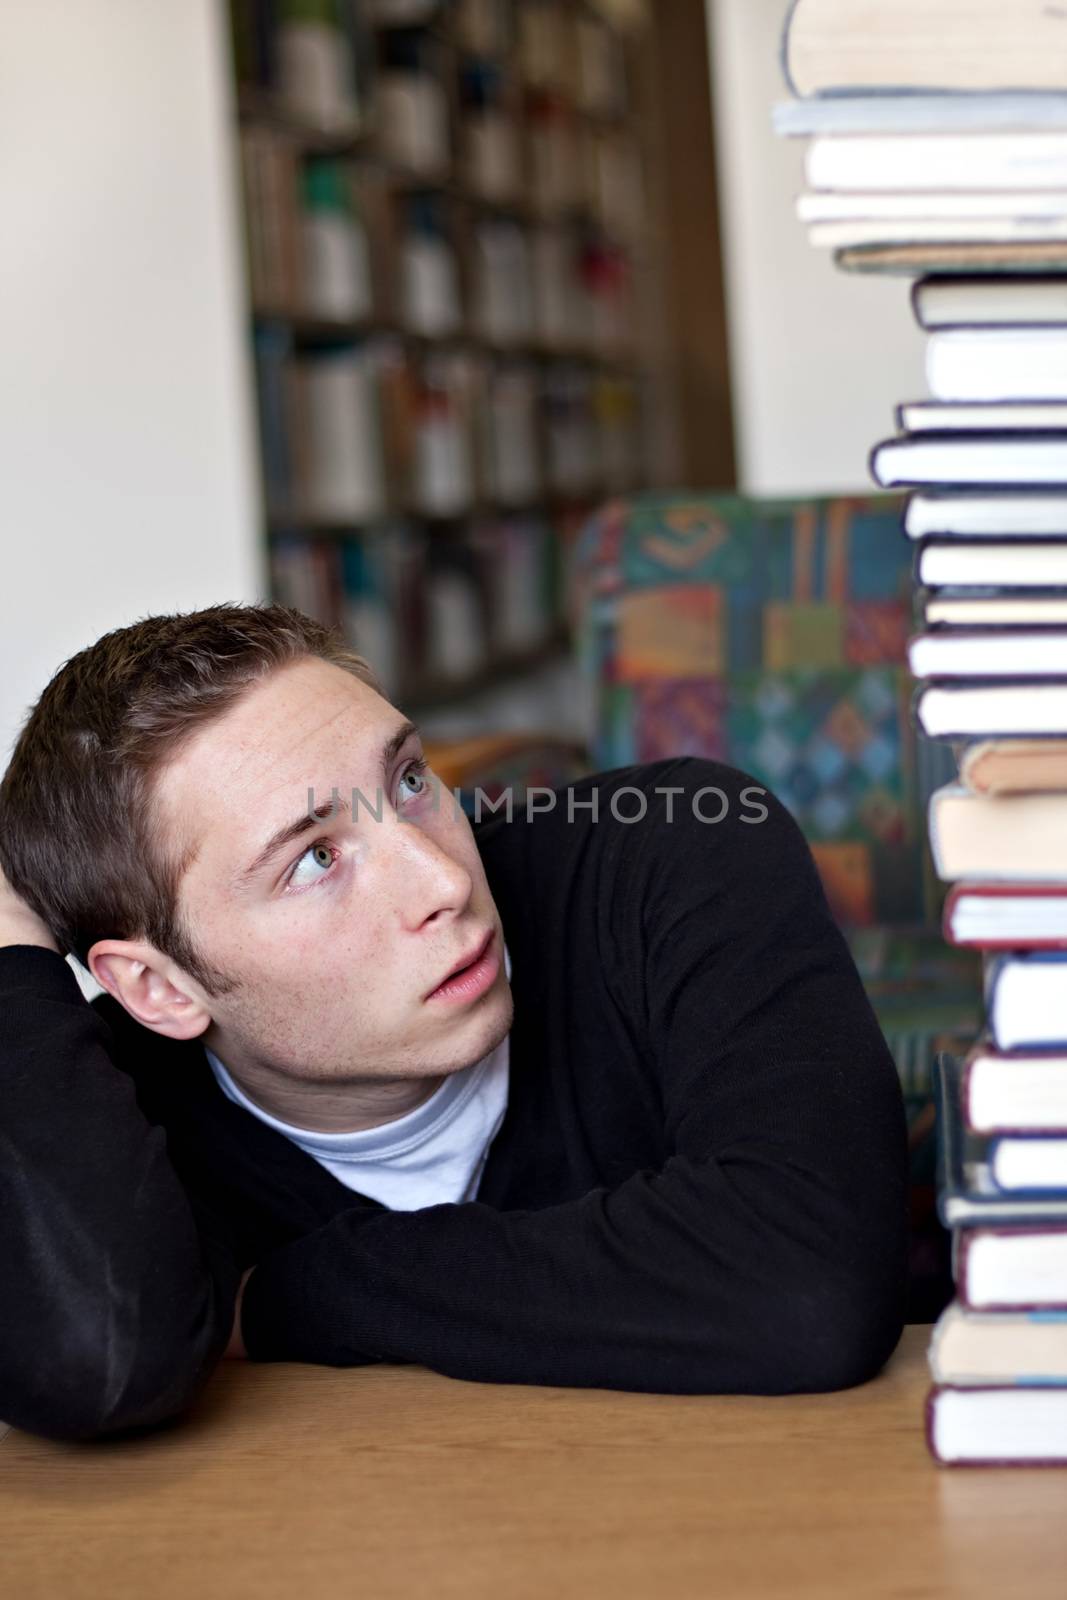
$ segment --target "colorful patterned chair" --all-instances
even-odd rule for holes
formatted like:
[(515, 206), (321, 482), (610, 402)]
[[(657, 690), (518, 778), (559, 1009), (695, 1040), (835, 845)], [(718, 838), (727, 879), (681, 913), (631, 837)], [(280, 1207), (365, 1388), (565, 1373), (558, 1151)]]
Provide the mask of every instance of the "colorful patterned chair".
[(751, 773), (787, 805), (806, 833), (835, 914), (848, 939), (900, 1071), (908, 1108), (912, 1172), (912, 1321), (931, 1320), (952, 1293), (948, 1237), (936, 1219), (931, 1068), (935, 1051), (965, 1046), (982, 1025), (980, 962), (973, 954), (943, 945), (938, 924), (944, 889), (933, 874), (924, 813), (929, 792), (955, 775), (950, 751), (918, 736), (909, 712), (913, 685), (904, 662), (906, 640), (913, 627), (911, 553), (899, 529), (900, 503), (892, 498), (762, 502), (734, 496), (675, 494), (612, 501), (584, 525), (571, 552), (569, 596), (591, 714), (590, 755), (599, 769), (686, 752), (725, 760)]

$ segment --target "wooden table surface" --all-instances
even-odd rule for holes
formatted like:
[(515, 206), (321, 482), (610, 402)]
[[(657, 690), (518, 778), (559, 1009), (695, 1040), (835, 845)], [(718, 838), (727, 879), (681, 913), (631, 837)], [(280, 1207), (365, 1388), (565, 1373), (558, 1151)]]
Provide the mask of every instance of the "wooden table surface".
[(928, 1326), (910, 1326), (887, 1369), (869, 1384), (834, 1394), (779, 1397), (692, 1397), (465, 1383), (410, 1366), (336, 1370), (297, 1366), (225, 1363), (192, 1416), (174, 1429), (132, 1441), (82, 1446), (50, 1443), (11, 1430), (0, 1442), (0, 1592), (14, 1600), (316, 1599), (338, 1597), (627, 1600), (738, 1595), (808, 1597), (813, 1600), (1027, 1595), (1027, 1600), (1067, 1595), (1067, 1469), (939, 1468), (927, 1454), (922, 1429)]

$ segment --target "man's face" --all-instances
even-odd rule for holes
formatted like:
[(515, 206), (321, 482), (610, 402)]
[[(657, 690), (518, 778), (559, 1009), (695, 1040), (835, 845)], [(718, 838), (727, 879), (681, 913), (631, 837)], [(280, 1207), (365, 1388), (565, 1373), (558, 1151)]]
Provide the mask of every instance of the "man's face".
[[(450, 1073), (481, 1058), (506, 1035), (512, 1020), (512, 999), (504, 967), (502, 929), (468, 820), (447, 789), (419, 769), (422, 743), (399, 712), (367, 685), (334, 665), (310, 658), (284, 667), (247, 691), (230, 711), (200, 731), (162, 770), (156, 790), (162, 824), (196, 852), (179, 885), (178, 910), (205, 960), (235, 982), (230, 992), (207, 1001), (213, 1018), (205, 1039), (231, 1068), (262, 1066), (292, 1077), (323, 1082)], [(490, 935), (489, 958), (474, 993), (433, 994), (443, 979)], [(312, 821), (309, 810), (331, 807), (336, 814)]]

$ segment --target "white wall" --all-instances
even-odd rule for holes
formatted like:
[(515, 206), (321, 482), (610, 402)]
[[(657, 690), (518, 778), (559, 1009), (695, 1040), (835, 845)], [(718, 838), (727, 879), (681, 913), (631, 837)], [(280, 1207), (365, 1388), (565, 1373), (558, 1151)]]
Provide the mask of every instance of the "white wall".
[(829, 252), (811, 248), (793, 210), (795, 197), (803, 188), (802, 141), (780, 139), (771, 131), (771, 107), (788, 94), (780, 70), (780, 40), (790, 0), (706, 0), (707, 7), (740, 488), (761, 495), (872, 489), (865, 462), (871, 445), (894, 431), (893, 408), (898, 401), (924, 396), (923, 340), (911, 317), (905, 278), (862, 278), (835, 270)]
[(0, 7), (0, 260), (0, 770), (24, 714), (62, 660), (103, 633), (147, 613), (257, 597), (262, 589), (251, 379), (245, 331), (234, 146), (222, 0), (4, 0)]

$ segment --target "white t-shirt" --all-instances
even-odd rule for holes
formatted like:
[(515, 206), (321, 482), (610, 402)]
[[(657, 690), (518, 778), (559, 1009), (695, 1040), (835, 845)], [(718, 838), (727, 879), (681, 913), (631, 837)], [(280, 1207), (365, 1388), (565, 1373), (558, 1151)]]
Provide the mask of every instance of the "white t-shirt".
[[(284, 1134), (351, 1189), (380, 1201), (391, 1209), (409, 1211), (444, 1202), (474, 1199), (490, 1146), (501, 1125), (507, 1107), (509, 1079), (509, 1039), (507, 1035), (495, 1049), (475, 1063), (449, 1075), (429, 1099), (404, 1116), (375, 1128), (339, 1133), (318, 1132), (292, 1127), (250, 1101), (212, 1050), (205, 1050), (216, 1079), (225, 1094), (267, 1125)], [(504, 945), (505, 970), (510, 980), (511, 962)]]

